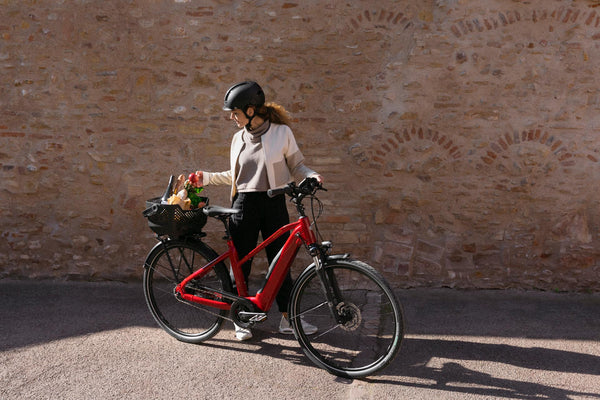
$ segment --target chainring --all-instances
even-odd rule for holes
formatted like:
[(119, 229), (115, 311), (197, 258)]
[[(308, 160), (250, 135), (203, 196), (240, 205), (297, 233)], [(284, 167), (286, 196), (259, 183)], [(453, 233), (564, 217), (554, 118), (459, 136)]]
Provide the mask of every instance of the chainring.
[(249, 320), (249, 318), (240, 317), (240, 312), (248, 312), (252, 313), (256, 311), (254, 304), (248, 300), (237, 300), (232, 303), (230, 310), (231, 312), (231, 318), (236, 325), (243, 328), (249, 328), (253, 326), (254, 322)]

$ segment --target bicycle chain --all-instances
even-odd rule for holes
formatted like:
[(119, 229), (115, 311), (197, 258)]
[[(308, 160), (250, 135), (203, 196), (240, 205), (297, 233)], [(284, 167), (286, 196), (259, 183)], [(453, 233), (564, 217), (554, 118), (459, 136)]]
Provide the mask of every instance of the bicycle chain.
[(227, 320), (233, 323), (235, 322), (232, 318), (223, 316), (223, 315), (213, 312), (205, 308), (199, 306), (194, 303), (178, 297), (179, 296), (175, 296), (177, 300), (183, 303), (205, 312), (222, 319)]

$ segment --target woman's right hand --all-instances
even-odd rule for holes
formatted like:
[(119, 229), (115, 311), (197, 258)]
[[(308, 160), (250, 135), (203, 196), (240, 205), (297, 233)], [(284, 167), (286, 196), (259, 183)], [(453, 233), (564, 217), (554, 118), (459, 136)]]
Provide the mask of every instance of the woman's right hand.
[(204, 183), (203, 176), (203, 171), (196, 171), (195, 173), (198, 178), (199, 183), (202, 187), (203, 185), (203, 181)]

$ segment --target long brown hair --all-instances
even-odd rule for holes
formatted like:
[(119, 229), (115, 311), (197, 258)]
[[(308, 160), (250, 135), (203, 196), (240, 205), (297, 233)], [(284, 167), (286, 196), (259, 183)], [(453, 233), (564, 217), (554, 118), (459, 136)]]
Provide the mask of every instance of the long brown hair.
[(286, 125), (290, 126), (291, 118), (289, 114), (285, 108), (278, 104), (272, 102), (268, 102), (263, 105), (256, 110), (257, 115), (264, 119), (276, 124)]

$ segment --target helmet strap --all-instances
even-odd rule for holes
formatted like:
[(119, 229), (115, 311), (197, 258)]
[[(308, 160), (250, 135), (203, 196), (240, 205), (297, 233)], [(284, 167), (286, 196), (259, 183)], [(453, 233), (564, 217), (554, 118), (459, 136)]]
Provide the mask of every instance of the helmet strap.
[(247, 106), (245, 110), (243, 110), (245, 116), (248, 120), (248, 122), (245, 126), (246, 130), (250, 131), (251, 129), (251, 123), (253, 119), (256, 115), (256, 113), (255, 113), (251, 116), (250, 117), (247, 113), (248, 108)]

